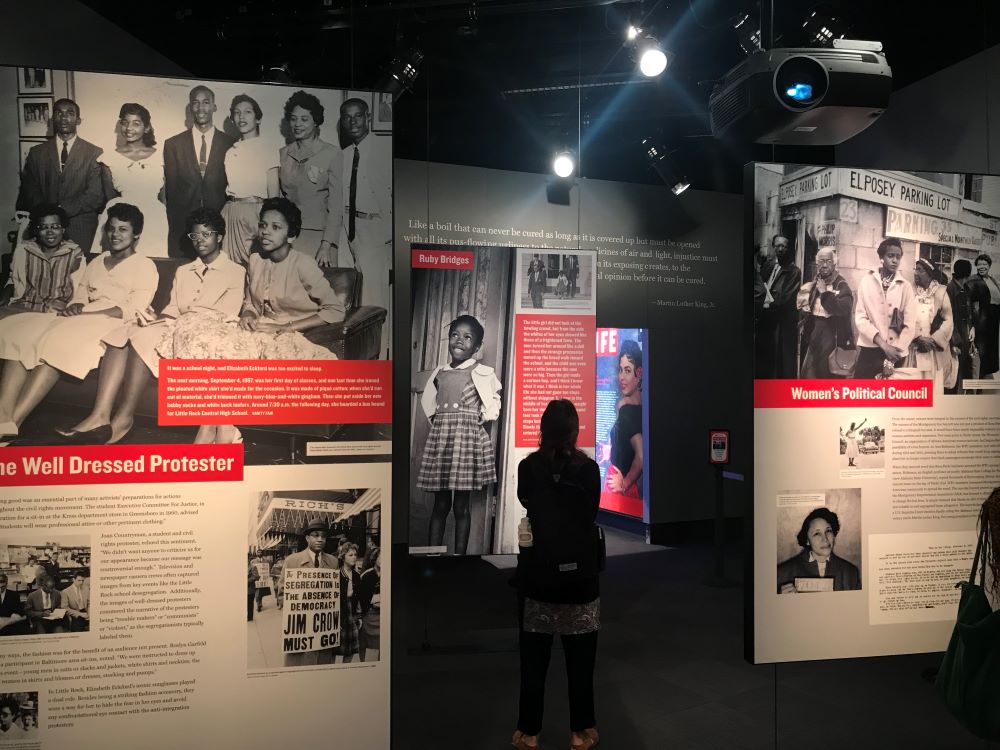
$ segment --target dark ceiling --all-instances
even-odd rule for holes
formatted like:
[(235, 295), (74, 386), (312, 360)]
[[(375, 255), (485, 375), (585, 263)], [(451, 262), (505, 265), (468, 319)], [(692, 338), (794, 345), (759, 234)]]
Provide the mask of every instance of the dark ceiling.
[[(413, 90), (398, 101), (395, 114), (396, 156), (531, 172), (547, 172), (552, 153), (562, 144), (580, 148), (582, 176), (644, 183), (658, 180), (645, 165), (639, 142), (648, 135), (670, 147), (698, 189), (740, 190), (742, 163), (755, 158), (823, 162), (832, 160), (832, 149), (779, 149), (718, 142), (708, 135), (707, 100), (712, 83), (743, 57), (727, 19), (755, 6), (743, 0), (690, 0), (631, 2), (612, 0), (369, 0), (227, 0), (194, 4), (189, 0), (160, 0), (127, 6), (108, 0), (89, 0), (85, 3), (200, 78), (259, 80), (262, 65), (288, 62), (301, 83), (340, 87), (372, 88), (395, 51), (416, 47), (426, 55)], [(946, 3), (919, 3), (882, 0), (827, 2), (775, 0), (775, 34), (786, 47), (801, 43), (801, 21), (815, 9), (847, 21), (853, 38), (882, 40), (898, 89), (1000, 41), (1000, 4), (993, 0), (952, 0)], [(667, 73), (657, 82), (640, 81), (622, 43), (628, 18), (641, 17), (675, 56)], [(140, 59), (128, 67), (143, 73)]]

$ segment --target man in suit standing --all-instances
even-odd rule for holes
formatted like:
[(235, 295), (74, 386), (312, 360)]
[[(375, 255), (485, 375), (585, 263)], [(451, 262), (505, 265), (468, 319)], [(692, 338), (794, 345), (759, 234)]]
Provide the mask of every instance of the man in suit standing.
[[(343, 224), (346, 241), (341, 241), (340, 248), (349, 248), (351, 258), (341, 257), (340, 264), (357, 267), (363, 273), (362, 304), (387, 308), (389, 296), (389, 270), (391, 265), (392, 155), (390, 139), (383, 139), (369, 134), (371, 117), (368, 103), (363, 99), (349, 98), (340, 107), (340, 127), (350, 143), (344, 150), (344, 195), (346, 204)], [(383, 336), (387, 336), (387, 329), (383, 328)]]
[(7, 588), (8, 578), (5, 573), (0, 573), (0, 636), (27, 634), (27, 622), (22, 612), (22, 607), (19, 594)]
[(50, 619), (51, 614), (62, 607), (62, 600), (61, 593), (55, 589), (55, 582), (52, 576), (47, 573), (42, 575), (40, 582), (40, 587), (29, 594), (27, 600), (26, 613), (32, 624), (32, 629), (36, 634), (59, 633), (67, 632), (64, 626), (64, 618)]
[(70, 220), (66, 235), (86, 252), (90, 251), (97, 228), (99, 213), (105, 203), (105, 199), (98, 160), (103, 150), (77, 136), (77, 130), (81, 120), (79, 107), (73, 100), (63, 98), (54, 103), (53, 114), (54, 138), (31, 148), (26, 157), (16, 204), (17, 211), (30, 212), (34, 207), (44, 203), (55, 203), (64, 209)]
[(226, 200), (227, 181), (224, 163), (225, 152), (233, 145), (233, 140), (222, 131), (214, 127), (213, 119), (216, 108), (214, 92), (206, 86), (198, 85), (190, 90), (189, 99), (192, 127), (166, 140), (164, 144), (164, 192), (168, 223), (168, 253), (170, 257), (195, 258), (192, 242), (186, 236), (186, 218), (195, 208), (204, 207), (221, 210)]
[(63, 605), (66, 609), (71, 631), (76, 632), (81, 632), (89, 630), (89, 609), (90, 585), (83, 571), (81, 570), (74, 573), (72, 584), (61, 591)]
[(796, 302), (802, 279), (802, 272), (794, 263), (794, 253), (787, 238), (779, 234), (772, 238), (773, 259), (767, 260), (760, 271), (770, 300), (764, 302), (758, 325), (756, 345), (757, 349), (756, 377), (770, 379), (794, 378), (798, 377), (797, 364), (798, 312)]
[[(301, 533), (305, 538), (306, 548), (285, 558), (282, 572), (281, 589), (283, 591), (289, 569), (306, 568), (322, 568), (335, 570), (339, 567), (337, 557), (324, 551), (329, 534), (328, 523), (320, 516), (312, 516), (307, 522)], [(285, 653), (284, 666), (298, 666), (333, 663), (334, 647), (301, 653)]]

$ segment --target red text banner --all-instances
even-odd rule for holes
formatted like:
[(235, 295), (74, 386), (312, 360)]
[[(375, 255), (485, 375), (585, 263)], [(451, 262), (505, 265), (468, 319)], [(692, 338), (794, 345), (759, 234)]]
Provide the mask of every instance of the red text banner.
[(391, 360), (161, 360), (158, 388), (159, 411), (158, 422), (163, 425), (244, 424), (386, 424), (391, 422)]
[(595, 356), (593, 343), (596, 332), (596, 322), (593, 316), (567, 315), (516, 315), (516, 385), (515, 448), (537, 448), (541, 415), (551, 399), (564, 398), (573, 402), (579, 414), (580, 426), (578, 445), (593, 445), (595, 441)]
[(411, 267), (416, 268), (447, 269), (452, 270), (471, 270), (474, 263), (474, 251), (427, 249), (413, 249), (411, 257)]
[(118, 445), (7, 447), (0, 454), (0, 486), (80, 485), (86, 484), (206, 482), (221, 481), (241, 481), (243, 477), (243, 446), (239, 444)]
[(826, 380), (754, 380), (754, 408), (807, 408), (868, 406), (873, 407), (933, 407), (933, 380), (844, 380), (830, 379)]

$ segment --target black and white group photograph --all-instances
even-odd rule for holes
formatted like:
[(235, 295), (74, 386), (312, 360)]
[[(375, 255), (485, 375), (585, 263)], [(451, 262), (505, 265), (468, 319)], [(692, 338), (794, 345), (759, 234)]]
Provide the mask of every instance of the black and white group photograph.
[(511, 248), (475, 247), (472, 268), (462, 270), (413, 268), (412, 273), (412, 357), (410, 487), (410, 547), (456, 555), (487, 554), (492, 550), (494, 516), (488, 510), (502, 496), (500, 482), (506, 444), (503, 427), (507, 400), (502, 385), (508, 365), (508, 344), (513, 326), (511, 273), (514, 267)]
[(357, 664), (380, 660), (382, 612), (382, 491), (377, 488), (332, 490), (279, 490), (260, 492), (249, 500), (247, 566), (247, 672), (264, 674), (289, 668)]
[[(47, 71), (50, 97), (19, 97), (19, 131), (23, 167), (18, 182), (0, 186), (17, 220), (0, 257), (0, 358), (5, 361), (0, 387), (0, 442), (13, 445), (152, 443), (242, 443), (247, 465), (325, 460), (308, 451), (308, 442), (388, 440), (389, 425), (208, 425), (168, 429), (158, 424), (156, 391), (161, 359), (387, 360), (392, 208), (391, 122), (375, 129), (373, 92), (56, 71)], [(22, 86), (31, 69), (0, 68)]]
[(1000, 205), (994, 186), (1000, 186), (1000, 177), (946, 173), (872, 172), (856, 169), (758, 163), (755, 167), (753, 273), (755, 377), (766, 379), (830, 379), (842, 378), (931, 379), (944, 394), (996, 393), (1000, 387), (998, 353), (1000, 345), (1000, 276), (993, 263), (1000, 259)]
[(824, 490), (807, 490), (778, 494), (777, 513), (777, 594), (785, 594), (862, 590), (862, 568), (861, 488), (837, 488)]
[(547, 309), (563, 312), (575, 310), (592, 310), (595, 303), (595, 289), (596, 279), (593, 253), (568, 254), (548, 252), (536, 249), (518, 249), (517, 291), (519, 303), (518, 312), (537, 313)]
[(858, 419), (843, 420), (839, 427), (838, 454), (840, 458), (839, 466), (842, 471), (853, 468), (866, 469), (885, 469), (886, 429), (871, 421), (866, 416)]
[(18, 534), (7, 532), (0, 539), (0, 636), (41, 636), (57, 634), (89, 632), (91, 617), (91, 541), (88, 535)]
[(29, 748), (36, 747), (39, 740), (39, 692), (0, 692), (0, 746), (9, 745), (13, 746), (17, 743), (25, 743), (18, 746)]

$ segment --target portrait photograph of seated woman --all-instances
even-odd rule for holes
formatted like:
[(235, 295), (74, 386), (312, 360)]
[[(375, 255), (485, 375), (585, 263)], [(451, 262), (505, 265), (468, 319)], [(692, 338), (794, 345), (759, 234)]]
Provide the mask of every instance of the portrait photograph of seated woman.
[(161, 361), (254, 359), (292, 361), (388, 360), (389, 273), (392, 263), (392, 127), (372, 131), (373, 94), (368, 92), (67, 71), (53, 82), (53, 115), (47, 139), (26, 152), (22, 172), (9, 175), (16, 224), (0, 277), (0, 446), (196, 443), (241, 443), (246, 465), (344, 461), (328, 444), (346, 441), (384, 444), (391, 436), (390, 424), (327, 424), (320, 414), (296, 424), (239, 424), (167, 425), (159, 412), (157, 392)]
[[(852, 591), (862, 590), (861, 530), (861, 489), (851, 488), (781, 494), (778, 498), (777, 531), (777, 594), (783, 594)], [(815, 500), (820, 500), (823, 504), (815, 505)]]

